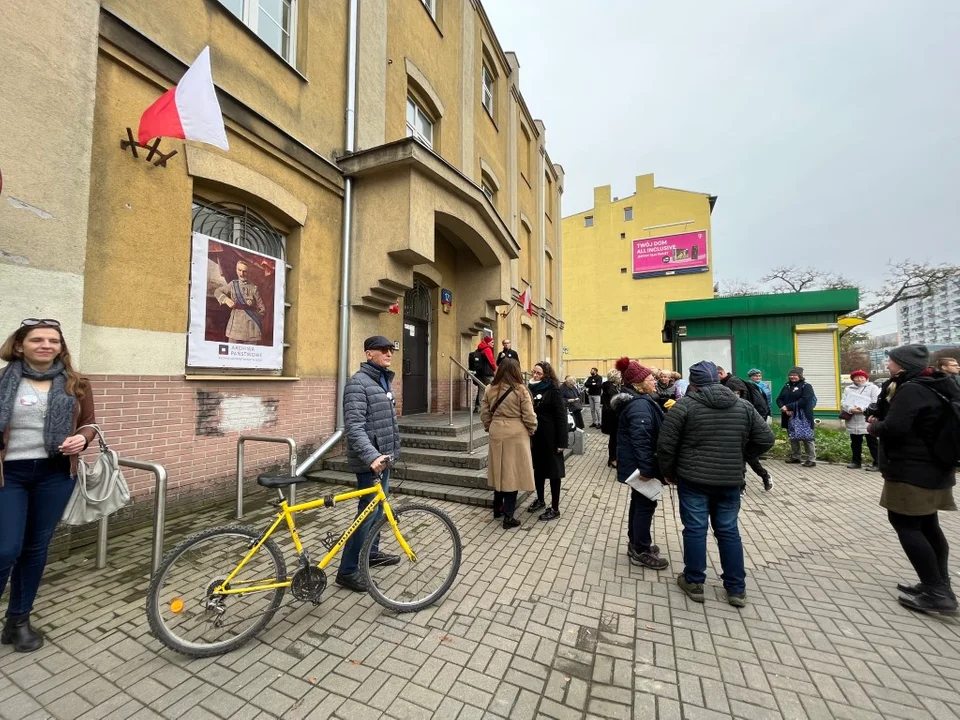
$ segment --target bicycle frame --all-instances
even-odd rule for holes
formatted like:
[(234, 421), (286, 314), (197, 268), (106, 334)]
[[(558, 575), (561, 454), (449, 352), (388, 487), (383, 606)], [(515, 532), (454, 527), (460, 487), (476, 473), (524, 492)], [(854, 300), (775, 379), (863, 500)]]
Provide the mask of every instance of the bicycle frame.
[(411, 562), (417, 562), (416, 555), (403, 537), (381, 484), (377, 482), (373, 487), (344, 493), (290, 506), (281, 492), (280, 511), (271, 525), (260, 537), (237, 566), (228, 576), (221, 585), (214, 589), (212, 595), (236, 595), (290, 587), (292, 580), (289, 576), (285, 582), (273, 582), (244, 587), (226, 589), (234, 578), (284, 521), (290, 531), (298, 556), (304, 552), (293, 518), (294, 514), (324, 507), (331, 507), (338, 503), (370, 495), (376, 495), (341, 536), (339, 540), (321, 560), (317, 565), (321, 570), (327, 566), (361, 525), (376, 509), (379, 504), (383, 504), (385, 515), (401, 547)]

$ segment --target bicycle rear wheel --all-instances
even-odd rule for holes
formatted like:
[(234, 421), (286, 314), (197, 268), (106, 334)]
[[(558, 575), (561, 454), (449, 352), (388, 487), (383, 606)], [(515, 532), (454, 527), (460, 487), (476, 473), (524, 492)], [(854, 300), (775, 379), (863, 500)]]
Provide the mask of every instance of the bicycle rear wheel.
[[(193, 657), (207, 657), (228, 652), (239, 647), (254, 637), (269, 623), (280, 604), (286, 588), (282, 588), (232, 595), (214, 594), (215, 590), (239, 564), (262, 535), (259, 531), (243, 526), (225, 526), (204, 531), (190, 537), (175, 547), (162, 563), (149, 586), (146, 608), (151, 630), (162, 643), (174, 651)], [(272, 540), (267, 540), (230, 583), (229, 590), (288, 580), (282, 552)]]
[[(369, 593), (381, 605), (397, 612), (414, 612), (435, 603), (449, 591), (458, 573), (461, 560), (462, 544), (456, 526), (448, 515), (434, 507), (414, 504), (392, 509), (401, 534), (416, 556), (416, 561), (411, 561), (402, 548), (384, 514), (367, 536), (360, 554), (360, 569), (367, 583)], [(379, 536), (379, 555), (397, 556), (400, 562), (393, 565), (371, 564), (371, 553)]]

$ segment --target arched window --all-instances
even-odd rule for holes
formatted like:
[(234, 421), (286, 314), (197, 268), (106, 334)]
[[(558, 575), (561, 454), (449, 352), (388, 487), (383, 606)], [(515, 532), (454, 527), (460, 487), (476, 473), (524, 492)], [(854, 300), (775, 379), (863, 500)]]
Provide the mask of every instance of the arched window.
[(418, 279), (415, 279), (413, 288), (407, 291), (404, 298), (404, 319), (411, 320), (418, 320), (430, 322), (431, 318), (431, 303), (429, 289), (425, 284)]
[(238, 203), (228, 202), (208, 203), (194, 198), (192, 213), (192, 230), (225, 242), (240, 246), (271, 257), (285, 259), (285, 236), (255, 211), (248, 207)]

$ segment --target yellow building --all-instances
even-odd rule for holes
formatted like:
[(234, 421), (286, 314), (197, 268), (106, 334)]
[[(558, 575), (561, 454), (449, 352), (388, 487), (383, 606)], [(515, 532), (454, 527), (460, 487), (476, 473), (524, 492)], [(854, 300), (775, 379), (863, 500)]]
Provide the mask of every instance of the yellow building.
[[(398, 409), (409, 415), (448, 407), (452, 358), (464, 363), (484, 332), (511, 338), (526, 366), (543, 357), (558, 359), (562, 340), (560, 202), (564, 173), (546, 152), (544, 124), (532, 115), (519, 89), (520, 61), (502, 48), (479, 0), (362, 0), (271, 0), (77, 0), (78, 12), (63, 13), (55, 0), (15, 0), (0, 33), (11, 61), (0, 67), (0, 90), (22, 110), (0, 114), (3, 201), (0, 205), (0, 316), (5, 336), (22, 317), (61, 317), (74, 359), (94, 383), (99, 419), (121, 455), (163, 463), (177, 482), (170, 501), (184, 503), (230, 486), (238, 433), (290, 436), (307, 449), (336, 438), (339, 387), (363, 360), (362, 339), (381, 332), (401, 344), (394, 363)], [(196, 143), (163, 138), (155, 148), (121, 146), (145, 109), (173, 85), (207, 45), (230, 148), (227, 152)], [(261, 305), (247, 313), (226, 303), (242, 279)], [(275, 445), (251, 448), (252, 467), (283, 455)], [(508, 309), (525, 288), (532, 290), (534, 316)], [(147, 489), (147, 480), (135, 480), (134, 496)]]
[(566, 217), (562, 221), (563, 248), (562, 277), (565, 299), (564, 359), (567, 373), (585, 377), (592, 366), (604, 373), (612, 368), (617, 358), (625, 355), (651, 366), (671, 368), (671, 346), (662, 342), (664, 302), (713, 297), (711, 214), (717, 197), (706, 194), (655, 186), (653, 173), (636, 177), (636, 193), (626, 198), (611, 198), (611, 186), (594, 188), (594, 208)]

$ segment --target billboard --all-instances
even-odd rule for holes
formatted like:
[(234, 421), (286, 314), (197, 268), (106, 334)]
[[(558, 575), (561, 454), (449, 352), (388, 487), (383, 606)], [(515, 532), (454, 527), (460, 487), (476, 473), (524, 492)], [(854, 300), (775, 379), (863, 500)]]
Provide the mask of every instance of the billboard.
[(694, 231), (686, 233), (649, 238), (637, 239), (633, 241), (633, 278), (640, 278), (704, 272), (708, 270), (707, 231)]
[(282, 370), (285, 273), (283, 261), (195, 232), (192, 238), (190, 321), (188, 336), (188, 365), (194, 367)]

